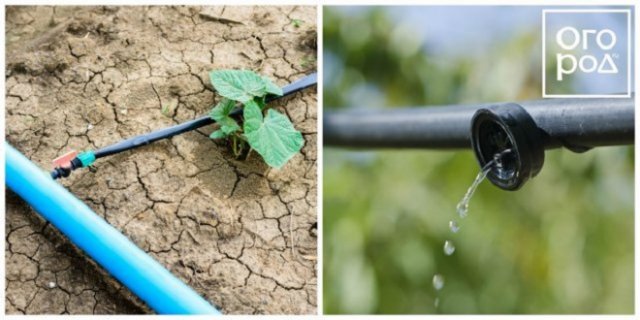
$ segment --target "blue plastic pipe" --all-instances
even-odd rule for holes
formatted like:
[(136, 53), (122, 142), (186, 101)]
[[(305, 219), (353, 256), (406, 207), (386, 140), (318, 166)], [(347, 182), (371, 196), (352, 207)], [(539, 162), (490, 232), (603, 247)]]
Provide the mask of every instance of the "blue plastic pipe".
[(5, 141), (6, 169), (6, 185), (26, 201), (38, 212), (71, 240), (74, 244), (82, 249), (105, 269), (157, 312), (161, 314), (220, 314), (220, 312), (200, 296), (191, 288), (174, 276), (166, 269), (98, 215), (82, 202), (53, 180), (48, 173), (43, 171)]

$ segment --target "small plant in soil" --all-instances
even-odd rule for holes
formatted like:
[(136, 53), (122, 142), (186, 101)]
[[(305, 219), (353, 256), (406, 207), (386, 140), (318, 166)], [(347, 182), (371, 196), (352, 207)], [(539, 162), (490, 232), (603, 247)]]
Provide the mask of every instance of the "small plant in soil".
[[(209, 73), (211, 83), (215, 90), (224, 98), (210, 110), (209, 116), (218, 123), (220, 127), (210, 135), (210, 139), (227, 139), (236, 158), (246, 155), (253, 149), (260, 154), (268, 165), (275, 168), (280, 168), (303, 147), (304, 141), (301, 133), (295, 129), (288, 117), (273, 109), (269, 109), (266, 104), (267, 95), (281, 96), (283, 93), (281, 88), (276, 85), (268, 78), (247, 70), (216, 70)], [(242, 108), (242, 117), (236, 118), (232, 117), (231, 113), (239, 103)]]
[(292, 18), (291, 23), (295, 28), (300, 28), (301, 24), (302, 26), (303, 20), (299, 19), (293, 19)]

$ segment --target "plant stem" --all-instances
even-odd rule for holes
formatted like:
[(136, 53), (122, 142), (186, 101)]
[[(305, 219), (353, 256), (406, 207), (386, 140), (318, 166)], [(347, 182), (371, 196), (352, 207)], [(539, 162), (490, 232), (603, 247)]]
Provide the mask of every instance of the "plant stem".
[(237, 146), (237, 142), (236, 135), (233, 135), (232, 138), (232, 150), (236, 159), (239, 155), (238, 154)]

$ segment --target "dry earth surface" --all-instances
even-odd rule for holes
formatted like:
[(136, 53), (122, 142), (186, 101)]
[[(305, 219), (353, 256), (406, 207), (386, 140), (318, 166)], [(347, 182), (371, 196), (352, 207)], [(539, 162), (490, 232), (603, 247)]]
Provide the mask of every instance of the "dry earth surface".
[[(250, 69), (270, 77), (282, 86), (316, 70), (316, 10), (310, 7), (6, 7), (6, 140), (41, 167), (52, 170), (51, 159), (70, 150), (97, 149), (128, 137), (189, 120), (206, 113), (217, 99), (208, 80), (208, 71), (215, 69)], [(214, 125), (125, 153), (96, 161), (94, 170), (80, 169), (61, 183), (124, 234), (225, 313), (242, 314), (307, 314), (316, 312), (317, 279), (316, 198), (316, 89), (311, 89), (274, 103), (276, 109), (286, 112), (307, 140), (301, 152), (280, 170), (270, 169), (255, 152), (246, 160), (235, 159), (225, 142), (214, 142), (207, 137)], [(147, 313), (152, 311), (29, 208), (19, 197), (7, 190), (6, 231), (6, 312), (10, 314), (38, 314)]]

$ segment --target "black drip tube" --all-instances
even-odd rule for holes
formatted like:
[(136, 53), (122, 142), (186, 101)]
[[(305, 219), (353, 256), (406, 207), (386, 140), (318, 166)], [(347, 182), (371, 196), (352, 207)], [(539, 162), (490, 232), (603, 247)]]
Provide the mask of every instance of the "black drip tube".
[[(56, 167), (51, 173), (52, 179), (57, 179), (69, 176), (72, 171), (90, 164), (97, 159), (119, 153), (152, 143), (163, 139), (167, 139), (186, 132), (192, 131), (215, 122), (208, 114), (199, 118), (181, 123), (170, 127), (160, 129), (123, 140), (95, 151), (88, 151), (71, 160), (70, 165), (63, 167)], [(316, 84), (317, 82), (317, 73), (312, 73), (282, 88), (283, 94), (279, 96), (268, 95), (265, 100), (267, 103), (279, 99), (289, 96)], [(230, 114), (231, 117), (238, 118), (242, 115), (242, 109), (238, 105)], [(84, 154), (88, 164), (79, 159)]]
[(563, 147), (575, 152), (583, 152), (595, 147), (634, 144), (634, 98), (597, 98), (593, 99), (550, 99), (512, 103), (412, 108), (407, 109), (365, 110), (325, 113), (323, 127), (325, 145), (358, 148), (412, 148), (451, 149), (472, 148), (482, 168), (497, 155), (499, 155), (487, 177), (497, 186), (506, 190), (517, 190), (529, 179), (538, 174), (544, 162), (544, 150)]
[[(205, 115), (193, 120), (187, 121), (180, 124), (165, 128), (160, 129), (155, 131), (130, 138), (108, 146), (95, 151), (95, 155), (96, 159), (115, 154), (134, 148), (152, 143), (159, 140), (165, 139), (187, 132), (192, 131), (215, 122), (209, 115)], [(316, 84), (317, 82), (317, 74), (313, 73), (302, 78), (282, 88), (283, 92), (283, 96), (277, 96), (269, 95), (266, 99), (267, 103), (281, 98), (289, 96)], [(238, 107), (229, 114), (236, 119), (242, 114), (242, 108)]]

